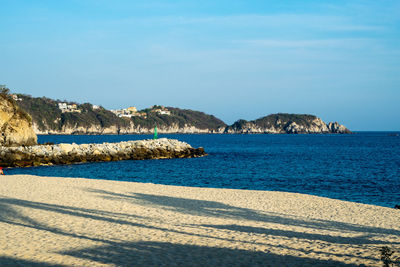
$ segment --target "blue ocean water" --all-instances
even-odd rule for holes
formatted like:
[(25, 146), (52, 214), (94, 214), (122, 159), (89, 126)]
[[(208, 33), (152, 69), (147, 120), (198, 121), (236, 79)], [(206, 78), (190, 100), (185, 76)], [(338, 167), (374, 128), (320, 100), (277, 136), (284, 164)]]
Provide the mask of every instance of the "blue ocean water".
[[(361, 132), (351, 135), (160, 135), (160, 137), (173, 138), (190, 143), (194, 147), (203, 146), (209, 155), (201, 158), (91, 163), (60, 166), (49, 166), (6, 169), (7, 174), (28, 174), (44, 176), (79, 177), (98, 179), (113, 179), (123, 181), (128, 181), (187, 186), (244, 189), (283, 191), (303, 193), (389, 207), (400, 204), (400, 138), (397, 133), (379, 132)], [(114, 142), (153, 138), (148, 135), (52, 136), (39, 136), (39, 142), (70, 143), (91, 143)]]

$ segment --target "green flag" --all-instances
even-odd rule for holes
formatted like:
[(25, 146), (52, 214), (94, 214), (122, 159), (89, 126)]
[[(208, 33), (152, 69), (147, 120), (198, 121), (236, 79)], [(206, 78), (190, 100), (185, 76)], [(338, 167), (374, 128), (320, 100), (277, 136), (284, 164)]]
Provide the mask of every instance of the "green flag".
[(157, 126), (155, 125), (154, 131), (154, 135), (153, 139), (157, 139), (158, 137), (157, 130)]

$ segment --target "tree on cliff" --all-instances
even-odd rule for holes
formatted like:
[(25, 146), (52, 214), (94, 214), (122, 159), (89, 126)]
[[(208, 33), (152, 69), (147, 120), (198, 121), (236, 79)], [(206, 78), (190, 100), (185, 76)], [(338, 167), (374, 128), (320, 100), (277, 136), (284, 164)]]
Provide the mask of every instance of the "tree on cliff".
[(10, 91), (9, 88), (8, 88), (4, 86), (0, 86), (1, 87), (1, 91), (0, 94), (4, 97), (9, 96)]

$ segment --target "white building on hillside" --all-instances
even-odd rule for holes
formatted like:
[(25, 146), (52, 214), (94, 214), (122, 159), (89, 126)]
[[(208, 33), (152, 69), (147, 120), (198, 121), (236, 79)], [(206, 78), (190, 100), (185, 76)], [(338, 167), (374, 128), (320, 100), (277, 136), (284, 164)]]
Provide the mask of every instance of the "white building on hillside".
[(70, 104), (70, 105), (66, 103), (58, 103), (58, 105), (59, 109), (63, 112), (61, 113), (70, 112), (74, 112), (81, 113), (81, 110), (77, 109), (77, 104)]
[(68, 108), (67, 103), (58, 103), (58, 105), (59, 109), (64, 110), (66, 110)]
[(11, 95), (14, 101), (22, 101), (22, 98), (20, 98), (15, 94), (13, 94)]

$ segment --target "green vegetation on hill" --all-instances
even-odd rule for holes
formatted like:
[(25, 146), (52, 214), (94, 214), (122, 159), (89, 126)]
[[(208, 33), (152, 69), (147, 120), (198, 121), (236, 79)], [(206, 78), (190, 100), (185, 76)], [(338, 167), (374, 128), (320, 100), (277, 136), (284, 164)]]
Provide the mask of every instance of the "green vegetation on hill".
[(226, 124), (221, 120), (212, 115), (209, 115), (202, 112), (190, 110), (188, 109), (183, 109), (168, 107), (168, 108), (171, 112), (172, 117), (179, 119), (179, 127), (184, 126), (184, 124), (187, 124), (195, 126), (197, 128), (201, 129), (205, 129), (216, 130), (222, 127), (226, 127)]
[(157, 124), (158, 127), (164, 127), (177, 126), (180, 128), (187, 126), (193, 126), (199, 129), (207, 129), (215, 131), (222, 127), (226, 127), (226, 124), (221, 120), (212, 115), (209, 115), (202, 112), (187, 109), (183, 109), (168, 107), (166, 108), (172, 113), (169, 115), (162, 115), (151, 111), (155, 109), (161, 108), (161, 106), (153, 106), (152, 110), (151, 108), (140, 110), (140, 112), (144, 112), (148, 115), (146, 118), (140, 117), (132, 117), (131, 119), (135, 125), (140, 125), (141, 127), (150, 128)]
[(241, 119), (237, 121), (230, 127), (234, 129), (239, 129), (246, 128), (249, 123), (254, 124), (254, 125), (264, 129), (269, 128), (280, 128), (284, 129), (293, 122), (300, 126), (309, 127), (312, 123), (313, 120), (317, 119), (317, 117), (313, 115), (303, 114), (295, 114), (280, 113), (276, 114), (272, 114), (255, 120), (249, 121)]
[(226, 128), (225, 132), (230, 133), (285, 133), (294, 134), (317, 133), (352, 133), (345, 126), (341, 125), (336, 122), (327, 124), (317, 117), (313, 115), (303, 114), (293, 114), (279, 113), (277, 114), (272, 114), (252, 121), (240, 120), (236, 121), (233, 125)]
[[(131, 121), (135, 127), (139, 127), (152, 130), (156, 123), (159, 128), (174, 126), (182, 127), (187, 126), (193, 126), (200, 129), (218, 130), (218, 128), (226, 126), (224, 122), (211, 115), (196, 111), (169, 107), (170, 115), (163, 115), (152, 111), (155, 109), (161, 108), (161, 106), (155, 106), (151, 108), (139, 111), (147, 114), (146, 118), (138, 116), (134, 116), (131, 118), (119, 117), (110, 111), (101, 107), (96, 109), (89, 103), (79, 104), (76, 103), (50, 99), (45, 97), (32, 97), (27, 95), (17, 94), (21, 101), (18, 101), (18, 105), (29, 113), (32, 117), (33, 121), (41, 131), (47, 131), (60, 132), (65, 127), (76, 128), (78, 127), (89, 128), (93, 126), (104, 128), (115, 126), (118, 129), (126, 127), (128, 128)], [(57, 104), (66, 103), (69, 105), (76, 104), (77, 108), (80, 112), (62, 112)]]
[(40, 130), (44, 130), (48, 129), (53, 130), (60, 130), (61, 126), (60, 122), (58, 118), (62, 119), (61, 118), (61, 110), (57, 107), (57, 102), (51, 99), (44, 97), (38, 98), (34, 98), (27, 95), (17, 94), (18, 97), (22, 99), (22, 101), (18, 101), (18, 105), (23, 109), (29, 113), (32, 118), (33, 122), (37, 125)]
[[(39, 130), (43, 132), (49, 131), (55, 133), (71, 132), (76, 133), (101, 133), (104, 131), (108, 133), (136, 133), (133, 131), (139, 131), (143, 133), (152, 131), (156, 124), (161, 131), (176, 132), (182, 132), (182, 128), (186, 127), (213, 132), (242, 133), (331, 133), (349, 133), (350, 131), (343, 126), (339, 125), (333, 125), (328, 129), (326, 124), (315, 116), (304, 114), (288, 114), (284, 113), (272, 114), (252, 121), (240, 120), (236, 121), (233, 125), (228, 126), (222, 121), (214, 116), (197, 111), (169, 107), (155, 106), (135, 112), (124, 109), (122, 113), (116, 112), (119, 116), (112, 112), (101, 107), (95, 107), (88, 103), (80, 104), (41, 97), (37, 98), (26, 95), (18, 94), (18, 101), (13, 101), (17, 104), (32, 117), (32, 121)], [(58, 105), (62, 103), (66, 103), (73, 108), (61, 107), (65, 110), (63, 113)]]
[(76, 103), (70, 102), (58, 101), (43, 97), (33, 97), (26, 95), (18, 94), (18, 97), (23, 99), (17, 103), (32, 116), (33, 121), (42, 132), (47, 130), (54, 131), (60, 131), (64, 126), (73, 128), (80, 127), (88, 128), (92, 126), (108, 127), (113, 126), (124, 126), (128, 124), (126, 120), (119, 118), (109, 111), (102, 108), (94, 110), (92, 105), (88, 103), (77, 105), (77, 110), (80, 110), (80, 113), (76, 112), (67, 112), (63, 113), (59, 108), (57, 104), (62, 102), (70, 105)]
[(310, 124), (313, 120), (317, 119), (317, 117), (313, 115), (303, 114), (295, 114), (279, 113), (277, 114), (272, 114), (258, 119), (254, 121), (251, 122), (253, 122), (258, 126), (265, 128), (278, 125), (283, 125), (285, 126), (293, 122), (294, 122), (298, 125), (306, 127), (310, 126)]
[(129, 124), (126, 119), (119, 118), (112, 112), (101, 107), (97, 109), (93, 109), (92, 105), (88, 103), (77, 105), (77, 109), (82, 111), (79, 113), (75, 112), (65, 113), (62, 114), (64, 122), (62, 123), (70, 126), (74, 126), (74, 125), (86, 127), (92, 125), (97, 125), (103, 128), (114, 126), (121, 127), (127, 126)]

